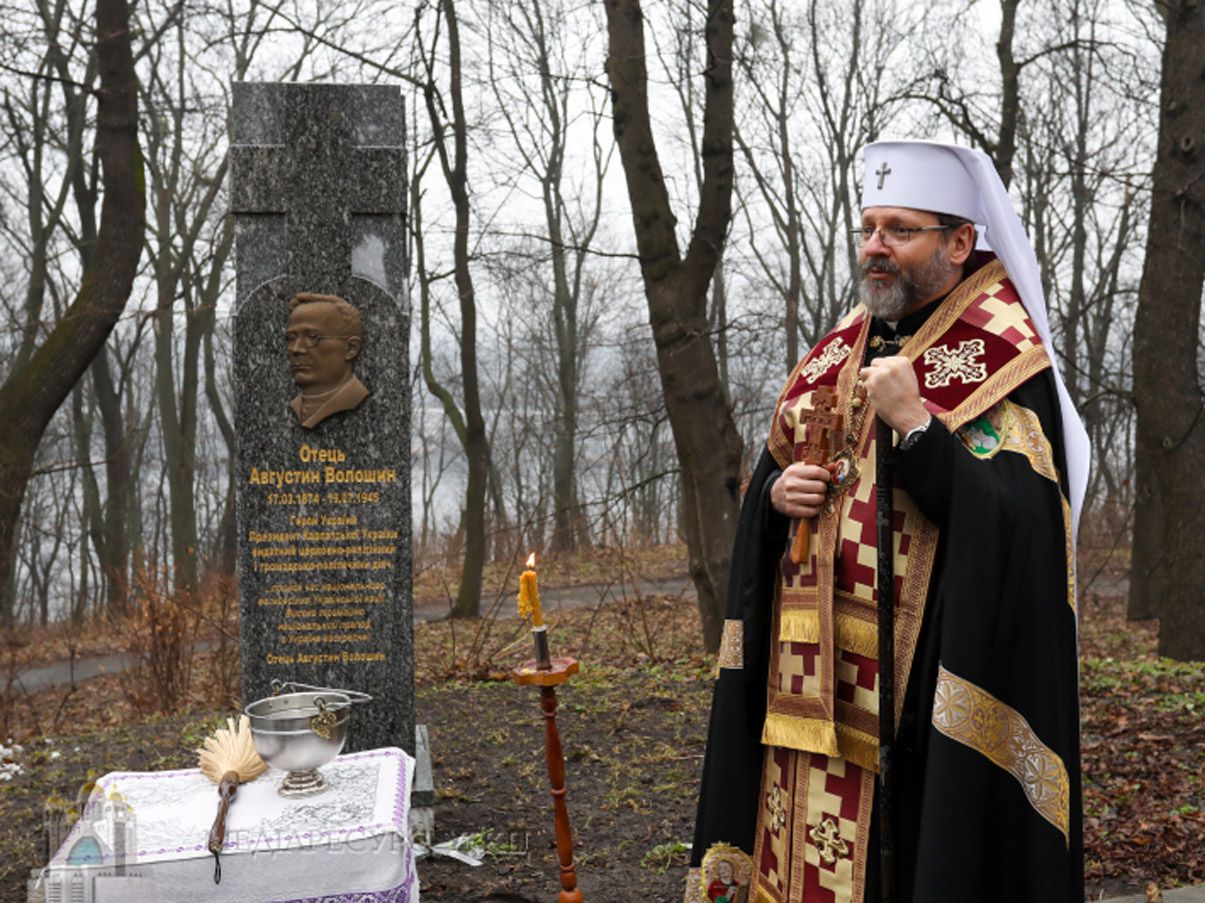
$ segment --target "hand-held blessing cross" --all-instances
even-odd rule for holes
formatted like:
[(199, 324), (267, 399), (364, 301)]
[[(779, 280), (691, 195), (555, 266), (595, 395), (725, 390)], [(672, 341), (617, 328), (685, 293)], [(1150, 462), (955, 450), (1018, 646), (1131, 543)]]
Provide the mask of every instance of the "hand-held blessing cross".
[[(799, 423), (803, 428), (803, 441), (795, 444), (794, 455), (796, 462), (822, 465), (831, 459), (834, 436), (839, 434), (843, 426), (843, 418), (837, 411), (837, 393), (833, 387), (825, 386), (812, 392), (810, 408), (800, 414)], [(790, 553), (791, 561), (796, 564), (804, 562), (809, 555), (811, 526), (806, 520), (800, 519), (796, 526), (796, 531)]]

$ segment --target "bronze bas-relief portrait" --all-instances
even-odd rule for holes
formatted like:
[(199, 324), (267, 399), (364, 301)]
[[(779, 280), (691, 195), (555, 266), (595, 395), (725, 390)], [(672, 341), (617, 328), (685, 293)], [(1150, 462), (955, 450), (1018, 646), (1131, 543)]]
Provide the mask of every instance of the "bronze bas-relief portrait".
[(289, 403), (302, 428), (313, 429), (330, 415), (355, 409), (368, 397), (369, 391), (354, 374), (355, 362), (363, 346), (363, 326), (360, 313), (355, 306), (339, 296), (302, 292), (291, 298), (285, 337), (290, 374), (300, 391)]

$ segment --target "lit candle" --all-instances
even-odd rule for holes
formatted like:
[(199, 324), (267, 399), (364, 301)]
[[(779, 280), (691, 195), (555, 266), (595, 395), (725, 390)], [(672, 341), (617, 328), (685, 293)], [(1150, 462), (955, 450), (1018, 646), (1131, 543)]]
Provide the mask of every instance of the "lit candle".
[(533, 628), (542, 628), (544, 624), (540, 602), (537, 574), (535, 570), (535, 553), (533, 552), (526, 561), (526, 570), (521, 574), (518, 598), (518, 609), (521, 617), (531, 616)]

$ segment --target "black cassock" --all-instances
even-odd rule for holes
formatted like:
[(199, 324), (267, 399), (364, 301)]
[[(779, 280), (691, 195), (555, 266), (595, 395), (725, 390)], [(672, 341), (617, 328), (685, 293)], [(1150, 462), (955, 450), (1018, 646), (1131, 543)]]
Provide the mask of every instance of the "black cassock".
[[(916, 444), (891, 458), (895, 479), (941, 534), (895, 745), (896, 855), (900, 900), (918, 903), (1083, 901), (1083, 880), (1076, 624), (1066, 569), (1065, 486), (1037, 473), (1025, 455), (1005, 451), (982, 460), (935, 418)], [(743, 622), (743, 668), (722, 668), (715, 689), (692, 858), (695, 867), (712, 843), (727, 842), (752, 855), (765, 747), (760, 742), (766, 708), (771, 616), (780, 560), (786, 552), (789, 522), (770, 506), (770, 487), (781, 471), (768, 450), (763, 450), (742, 505), (726, 603), (726, 618)], [(1005, 735), (987, 738), (996, 758), (942, 733), (931, 723), (940, 667), (989, 695), (1014, 713), (984, 728)], [(1065, 474), (1058, 403), (1049, 369), (1014, 388), (1007, 399), (1037, 415), (1061, 476)], [(1062, 825), (1049, 817), (1056, 804), (1042, 798), (1064, 775), (1042, 775), (1051, 759), (1026, 748), (1034, 736), (1061, 760), (1065, 775)], [(877, 853), (868, 855), (865, 902), (878, 901)], [(870, 837), (877, 837), (877, 798)]]

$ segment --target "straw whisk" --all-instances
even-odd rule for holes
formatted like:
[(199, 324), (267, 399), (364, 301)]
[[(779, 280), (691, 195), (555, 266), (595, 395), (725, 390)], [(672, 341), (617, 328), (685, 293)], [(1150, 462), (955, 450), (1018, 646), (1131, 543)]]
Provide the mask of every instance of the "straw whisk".
[(228, 809), (237, 792), (238, 785), (252, 780), (267, 770), (267, 766), (254, 748), (248, 716), (242, 715), (236, 720), (232, 717), (227, 719), (227, 727), (221, 728), (205, 740), (199, 754), (199, 767), (204, 774), (217, 784), (220, 800), (217, 815), (209, 835), (208, 848), (215, 858), (214, 882), (220, 884), (221, 876), (220, 853), (224, 843)]

